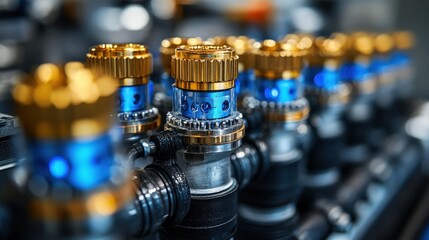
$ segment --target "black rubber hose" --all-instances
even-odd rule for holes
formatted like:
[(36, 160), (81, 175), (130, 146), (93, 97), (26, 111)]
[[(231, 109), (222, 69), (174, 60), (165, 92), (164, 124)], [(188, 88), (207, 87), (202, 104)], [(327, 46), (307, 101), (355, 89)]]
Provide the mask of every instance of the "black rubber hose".
[(231, 156), (232, 172), (233, 176), (237, 180), (240, 189), (243, 189), (251, 180), (259, 177), (265, 174), (270, 165), (269, 155), (268, 151), (268, 147), (264, 141), (257, 139), (247, 139)]
[(136, 185), (136, 198), (134, 207), (138, 214), (132, 218), (141, 225), (133, 228), (133, 234), (138, 237), (142, 237), (147, 236), (157, 231), (161, 225), (166, 226), (171, 226), (179, 223), (185, 217), (189, 210), (191, 200), (189, 187), (186, 178), (184, 174), (176, 163), (176, 153), (182, 146), (181, 138), (177, 133), (167, 131), (154, 134), (150, 139), (156, 146), (157, 151), (153, 155), (154, 161), (144, 169), (139, 169), (135, 170), (132, 178)]

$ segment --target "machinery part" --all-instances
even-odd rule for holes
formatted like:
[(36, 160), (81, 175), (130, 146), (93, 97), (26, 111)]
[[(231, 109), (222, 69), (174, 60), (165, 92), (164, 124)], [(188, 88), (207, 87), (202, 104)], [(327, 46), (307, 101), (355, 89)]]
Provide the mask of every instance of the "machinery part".
[(260, 103), (258, 107), (262, 113), (264, 121), (260, 130), (262, 139), (268, 147), (270, 167), (265, 174), (254, 180), (243, 190), (240, 196), (239, 213), (239, 227), (237, 237), (242, 240), (256, 237), (266, 239), (287, 239), (291, 237), (297, 220), (296, 202), (301, 191), (302, 177), (304, 163), (303, 159), (304, 155), (301, 149), (301, 140), (297, 127), (304, 125), (309, 111), (307, 101), (303, 96), (303, 87), (300, 80), (306, 46), (298, 41), (290, 38), (280, 42), (269, 40), (263, 41), (255, 56), (255, 66), (257, 99)]
[(259, 106), (259, 102), (255, 97), (256, 90), (254, 70), (255, 62), (256, 50), (260, 47), (260, 43), (245, 36), (230, 36), (228, 37), (216, 36), (209, 39), (205, 42), (216, 45), (227, 45), (233, 48), (239, 57), (238, 64), (238, 75), (235, 84), (235, 91), (238, 99), (237, 106), (238, 110), (243, 113), (246, 120), (246, 129), (251, 131), (255, 130), (256, 132), (260, 125), (261, 117), (260, 112), (256, 110)]
[[(161, 42), (161, 46), (159, 50), (161, 54), (161, 61), (163, 68), (163, 72), (161, 73), (159, 85), (160, 85), (160, 91), (156, 92), (154, 96), (154, 105), (160, 110), (162, 118), (165, 118), (167, 112), (172, 109), (172, 103), (173, 91), (172, 86), (176, 80), (171, 76), (171, 58), (175, 53), (175, 49), (180, 46), (185, 45), (201, 45), (204, 41), (200, 38), (184, 38), (174, 37), (172, 38), (165, 39)], [(166, 119), (163, 119), (164, 124)]]
[(396, 89), (397, 101), (395, 105), (399, 106), (399, 114), (403, 117), (411, 115), (410, 108), (410, 100), (412, 96), (413, 88), (414, 70), (413, 61), (410, 54), (410, 49), (411, 51), (415, 44), (415, 39), (414, 35), (410, 32), (406, 31), (397, 31), (393, 33), (394, 49), (391, 56), (394, 67), (395, 74), (396, 80)]
[(168, 227), (161, 229), (160, 236), (161, 239), (185, 240), (186, 239), (230, 239), (233, 237), (236, 230), (237, 206), (237, 184), (234, 184), (233, 187), (228, 190), (216, 194), (192, 196), (191, 207), (189, 212), (184, 220), (177, 226), (173, 228)]
[[(216, 36), (209, 39), (205, 42), (216, 45), (227, 45), (233, 48), (236, 52), (239, 57), (238, 66), (238, 75), (236, 80), (235, 87), (236, 93), (239, 99), (244, 96), (252, 95), (255, 91), (254, 87), (255, 87), (254, 82), (253, 69), (255, 62), (255, 50), (259, 47), (259, 43), (254, 40), (249, 38), (245, 36), (232, 36), (226, 37)], [(238, 108), (241, 109), (242, 107), (239, 100)]]
[(302, 220), (294, 235), (298, 240), (306, 240), (325, 239), (331, 231), (331, 226), (328, 221), (324, 213), (320, 211), (314, 211), (305, 216)]
[(140, 158), (145, 158), (150, 157), (148, 156), (156, 151), (156, 147), (154, 143), (152, 142), (148, 142), (142, 139), (132, 145), (128, 151), (128, 160), (131, 162), (133, 162)]
[(175, 79), (173, 103), (173, 111), (167, 114), (165, 129), (175, 132), (181, 136), (183, 143), (184, 149), (176, 153), (178, 164), (185, 174), (188, 181), (191, 194), (191, 205), (188, 215), (177, 226), (163, 228), (160, 232), (161, 239), (230, 239), (235, 232), (237, 215), (237, 183), (231, 175), (232, 170), (230, 156), (231, 152), (240, 146), (244, 133), (244, 123), (241, 113), (236, 111), (236, 97), (234, 88), (235, 80), (237, 76), (238, 58), (232, 48), (226, 46), (206, 45), (185, 46), (177, 48), (171, 62), (172, 63), (171, 74)]
[(117, 119), (124, 134), (125, 141), (130, 144), (134, 143), (140, 139), (149, 137), (160, 125), (160, 116), (157, 108), (151, 107), (151, 90), (149, 76), (152, 72), (152, 56), (146, 46), (138, 44), (101, 44), (90, 48), (89, 52), (86, 57), (88, 65), (94, 70), (102, 72), (116, 78), (119, 84), (117, 106), (118, 110)]
[(335, 204), (323, 199), (316, 201), (315, 206), (316, 208), (324, 212), (329, 222), (332, 226), (335, 232), (345, 232), (349, 231), (352, 226), (352, 220), (350, 215), (343, 210), (341, 206)]
[(373, 126), (374, 112), (373, 101), (377, 88), (376, 75), (371, 71), (372, 56), (375, 50), (372, 35), (365, 32), (358, 32), (347, 35), (340, 33), (336, 33), (331, 36), (345, 42), (345, 60), (341, 67), (341, 80), (349, 84), (353, 96), (350, 100), (349, 106), (345, 112), (345, 121), (347, 128), (345, 135), (346, 141), (346, 145), (343, 154), (342, 162), (346, 165), (354, 165), (361, 164), (369, 159), (370, 149), (365, 143), (371, 140), (371, 131)]
[(391, 60), (391, 55), (394, 45), (393, 37), (389, 34), (385, 33), (381, 33), (373, 36), (373, 42), (375, 49), (375, 54), (371, 66), (376, 77), (378, 88), (377, 94), (375, 100), (376, 114), (374, 119), (375, 125), (373, 131), (378, 138), (373, 141), (373, 148), (381, 148), (379, 140), (396, 130), (398, 126), (398, 122), (395, 116), (397, 115), (396, 110), (393, 106), (396, 97), (395, 94), (396, 80), (395, 76), (394, 65)]
[[(174, 37), (172, 38), (165, 39), (161, 42), (161, 46), (159, 50), (161, 54), (162, 58), (162, 64), (165, 72), (169, 74), (171, 74), (171, 59), (175, 54), (175, 49), (183, 45), (200, 45), (204, 42), (203, 41), (202, 39), (197, 37), (185, 38)], [(172, 79), (172, 81), (170, 85), (174, 83), (174, 79)]]
[(14, 167), (16, 163), (16, 158), (13, 149), (12, 137), (16, 136), (20, 131), (17, 119), (11, 116), (4, 114), (0, 114), (0, 168), (0, 172), (5, 171)]
[[(312, 38), (307, 57), (310, 66), (305, 70), (306, 95), (309, 99), (312, 112), (310, 118), (310, 122), (313, 132), (313, 147), (310, 151), (307, 164), (307, 174), (305, 183), (306, 189), (305, 193), (306, 197), (310, 202), (320, 197), (320, 192), (327, 197), (339, 179), (338, 174), (338, 170), (341, 160), (341, 154), (332, 155), (332, 152), (341, 152), (344, 148), (344, 142), (345, 126), (342, 120), (342, 115), (349, 101), (350, 93), (348, 86), (342, 83), (341, 74), (341, 67), (345, 51), (345, 41), (338, 36), (328, 38), (322, 37)], [(321, 181), (322, 177), (326, 181)]]
[[(115, 142), (109, 132), (113, 127), (113, 120), (109, 117), (114, 111), (116, 85), (114, 79), (94, 73), (89, 69), (84, 68), (83, 64), (74, 62), (61, 67), (51, 64), (40, 65), (33, 74), (27, 77), (15, 87), (13, 94), (17, 107), (17, 112), (25, 137), (28, 152), (26, 163), (15, 170), (13, 179), (20, 194), (17, 198), (22, 199), (20, 208), (28, 210), (21, 218), (26, 230), (19, 231), (23, 238), (48, 239), (67, 237), (104, 237), (119, 238), (129, 236), (126, 228), (119, 228), (118, 224), (124, 220), (121, 213), (132, 201), (131, 187), (113, 152)], [(90, 224), (95, 221), (101, 224)]]
[(249, 182), (254, 179), (257, 179), (265, 175), (270, 166), (270, 161), (269, 156), (268, 147), (265, 142), (260, 139), (246, 139), (244, 143), (231, 155), (231, 160), (233, 172), (232, 173), (233, 177), (236, 179), (240, 189), (246, 187)]
[(189, 210), (191, 200), (189, 187), (185, 175), (176, 163), (176, 157), (175, 152), (181, 149), (182, 145), (177, 133), (171, 132), (162, 132), (151, 136), (151, 140), (157, 147), (154, 156), (154, 162), (144, 169), (138, 169), (134, 171), (133, 179), (137, 187), (137, 193), (136, 202), (142, 219), (136, 227), (139, 231), (134, 231), (136, 237), (147, 236), (157, 231), (161, 225), (166, 226), (172, 226), (179, 223), (185, 217)]

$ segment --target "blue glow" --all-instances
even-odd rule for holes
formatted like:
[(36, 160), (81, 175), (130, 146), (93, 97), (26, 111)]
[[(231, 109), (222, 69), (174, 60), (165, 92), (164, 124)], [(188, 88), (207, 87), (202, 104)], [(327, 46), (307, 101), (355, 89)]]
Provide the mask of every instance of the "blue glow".
[(420, 240), (429, 240), (429, 224), (427, 224), (423, 230), (421, 235)]
[(394, 65), (391, 59), (392, 58), (389, 58), (381, 56), (378, 56), (372, 59), (374, 60), (371, 63), (370, 69), (374, 74), (379, 75), (383, 74), (392, 70), (392, 67), (394, 67)]
[(150, 104), (151, 105), (152, 105), (154, 94), (154, 83), (150, 80), (148, 83), (148, 87), (149, 91), (148, 93)]
[(49, 163), (49, 170), (52, 176), (53, 176), (57, 178), (63, 178), (68, 174), (69, 170), (69, 168), (66, 160), (62, 157), (58, 156), (54, 156)]
[[(149, 92), (150, 88), (150, 84), (142, 84), (144, 85), (128, 86), (123, 86), (118, 89), (118, 112), (130, 112), (135, 111), (144, 110), (148, 108), (148, 100), (149, 95), (154, 94)], [(153, 85), (152, 87), (152, 93), (153, 91)]]
[(236, 93), (237, 95), (241, 93), (241, 82), (243, 82), (239, 80), (239, 78), (241, 74), (240, 72), (239, 76), (235, 81), (235, 87)]
[(335, 90), (338, 85), (340, 84), (341, 80), (341, 74), (340, 70), (333, 70), (322, 67), (308, 67), (305, 72), (306, 84), (309, 86), (323, 89), (329, 91)]
[(58, 140), (56, 141), (48, 140), (33, 142), (29, 143), (33, 167), (35, 172), (45, 177), (50, 182), (54, 182), (60, 179), (74, 188), (82, 190), (90, 190), (98, 187), (110, 179), (111, 172), (111, 168), (114, 164), (113, 144), (109, 135), (105, 134), (91, 139), (71, 140)]
[(238, 76), (236, 80), (236, 94), (254, 93), (255, 81), (254, 74), (253, 70), (244, 70), (238, 74)]
[(407, 65), (411, 63), (411, 58), (406, 52), (400, 51), (395, 51), (392, 55), (391, 60), (394, 65), (399, 66)]
[(276, 88), (272, 88), (271, 91), (271, 95), (274, 97), (278, 97), (279, 93), (277, 89)]
[(204, 92), (196, 91), (189, 91), (175, 88), (177, 92), (180, 97), (175, 99), (180, 99), (180, 111), (182, 115), (189, 118), (198, 119), (218, 119), (228, 117), (234, 110), (230, 107), (236, 105), (235, 101), (234, 89), (219, 91)]
[(300, 84), (300, 79), (294, 79), (286, 80), (282, 79), (274, 80), (269, 80), (261, 78), (256, 81), (257, 89), (257, 96), (259, 100), (263, 101), (281, 103), (285, 103), (290, 102), (296, 100), (300, 97), (299, 94), (298, 88)]
[(352, 63), (345, 63), (341, 68), (341, 80), (351, 82), (362, 82), (371, 78), (373, 74), (371, 72), (370, 65), (368, 64), (356, 62), (355, 63), (351, 62)]
[(318, 73), (314, 78), (314, 82), (316, 85), (317, 86), (321, 88), (324, 86), (324, 80), (323, 75), (322, 73)]

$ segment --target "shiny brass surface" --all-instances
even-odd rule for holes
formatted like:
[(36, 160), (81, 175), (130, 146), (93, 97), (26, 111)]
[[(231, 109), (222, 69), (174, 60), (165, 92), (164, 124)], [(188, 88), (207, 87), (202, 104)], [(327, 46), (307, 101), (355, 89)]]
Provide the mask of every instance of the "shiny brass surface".
[(255, 61), (255, 74), (259, 77), (264, 77), (268, 79), (272, 79), (285, 78), (285, 79), (297, 77), (300, 73), (304, 65), (304, 58), (307, 46), (297, 39), (293, 38), (286, 38), (279, 42), (269, 39), (263, 41), (256, 52)]
[(143, 123), (135, 121), (129, 121), (131, 122), (125, 124), (121, 124), (119, 127), (122, 129), (124, 134), (132, 134), (145, 133), (152, 130), (156, 129), (160, 126), (161, 122), (161, 118), (159, 114), (158, 114), (154, 120), (152, 121), (145, 122)]
[(293, 122), (305, 120), (308, 117), (310, 110), (309, 106), (304, 108), (296, 111), (290, 112), (281, 112), (283, 113), (277, 112), (266, 112), (264, 115), (266, 120), (272, 122)]
[(412, 48), (415, 44), (415, 39), (414, 34), (408, 31), (397, 31), (392, 34), (395, 48), (401, 50), (408, 50)]
[(94, 136), (104, 132), (111, 128), (113, 124), (113, 120), (110, 116), (115, 112), (115, 94), (117, 84), (115, 80), (108, 76), (99, 74), (83, 67), (83, 63), (73, 62), (67, 64), (63, 67), (51, 64), (44, 64), (39, 66), (32, 75), (26, 76), (21, 82), (17, 84), (13, 91), (13, 97), (16, 103), (16, 110), (25, 133), (30, 137), (46, 139), (71, 138), (80, 138)]
[[(184, 133), (182, 136), (185, 143), (191, 145), (217, 145), (231, 143), (239, 140), (243, 138), (245, 134), (245, 128), (244, 124), (239, 127), (241, 128), (229, 133), (222, 133), (214, 131), (195, 132), (195, 134)], [(181, 131), (178, 129), (174, 129), (167, 125), (165, 127), (166, 130), (170, 130)]]
[(227, 37), (217, 36), (209, 39), (205, 42), (215, 45), (227, 45), (233, 48), (236, 52), (239, 57), (239, 71), (250, 69), (254, 68), (255, 56), (255, 52), (257, 48), (261, 45), (253, 39), (251, 39), (245, 36), (229, 36)]
[(238, 74), (238, 57), (233, 49), (225, 45), (221, 46), (215, 45), (198, 45), (192, 46), (187, 45), (177, 48), (171, 61), (172, 65), (171, 72), (172, 77), (176, 79), (176, 87), (188, 90), (205, 91), (222, 90), (229, 89), (233, 87)]
[(203, 41), (202, 39), (198, 37), (188, 38), (182, 38), (176, 37), (172, 38), (164, 39), (161, 43), (160, 51), (161, 55), (162, 64), (164, 68), (164, 72), (165, 71), (169, 73), (171, 72), (171, 58), (175, 53), (175, 49), (183, 45), (200, 45), (204, 42)]
[(322, 66), (333, 67), (338, 68), (342, 62), (343, 59), (346, 52), (346, 42), (344, 38), (345, 36), (341, 35), (341, 36), (325, 38), (326, 37), (318, 37), (314, 39), (308, 52), (307, 57), (308, 64), (311, 66)]
[(149, 76), (152, 72), (152, 56), (146, 46), (139, 44), (134, 44), (130, 43), (128, 44), (103, 44), (91, 47), (88, 54), (86, 56), (88, 66), (92, 69), (98, 70), (119, 80), (119, 85), (124, 86), (146, 84), (149, 80)]
[(374, 36), (373, 40), (374, 42), (374, 46), (376, 53), (383, 54), (389, 53), (393, 48), (394, 46), (394, 42), (393, 38), (391, 34), (383, 33), (382, 33)]
[(345, 52), (345, 59), (349, 61), (358, 61), (368, 63), (375, 50), (374, 47), (374, 42), (373, 37), (371, 34), (364, 32), (356, 32), (348, 35), (340, 33), (335, 33), (330, 36), (344, 42)]

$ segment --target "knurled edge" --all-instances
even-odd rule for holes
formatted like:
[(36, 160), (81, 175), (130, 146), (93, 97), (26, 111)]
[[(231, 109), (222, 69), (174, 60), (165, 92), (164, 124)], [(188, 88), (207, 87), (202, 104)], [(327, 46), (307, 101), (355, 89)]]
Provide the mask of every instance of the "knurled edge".
[(126, 57), (97, 57), (89, 53), (87, 55), (87, 62), (89, 66), (94, 69), (97, 69), (115, 78), (139, 78), (149, 76), (152, 72), (152, 55), (148, 53), (148, 54), (142, 56)]
[(210, 83), (225, 82), (232, 81), (237, 78), (238, 72), (238, 56), (234, 56), (233, 58), (225, 59), (214, 59), (210, 60), (206, 59), (193, 60), (187, 59), (179, 59), (173, 56), (171, 62), (171, 74), (173, 78), (183, 81), (186, 81), (198, 83)]

